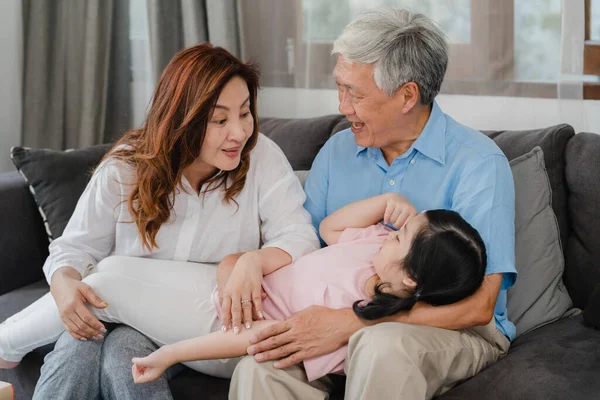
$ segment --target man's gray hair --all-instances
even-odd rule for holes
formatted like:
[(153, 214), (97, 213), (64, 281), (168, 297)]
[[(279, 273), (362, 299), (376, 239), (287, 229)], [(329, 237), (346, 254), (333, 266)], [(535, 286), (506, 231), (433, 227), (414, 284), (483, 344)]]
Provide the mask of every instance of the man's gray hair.
[(403, 9), (392, 9), (381, 8), (366, 11), (345, 27), (341, 35), (334, 43), (332, 54), (341, 54), (347, 61), (368, 64), (374, 63), (374, 79), (376, 84), (386, 95), (391, 96), (403, 85), (408, 82), (415, 82), (419, 88), (422, 104), (430, 105), (439, 91), (448, 65), (448, 47), (445, 35), (432, 20), (421, 14), (415, 14)]

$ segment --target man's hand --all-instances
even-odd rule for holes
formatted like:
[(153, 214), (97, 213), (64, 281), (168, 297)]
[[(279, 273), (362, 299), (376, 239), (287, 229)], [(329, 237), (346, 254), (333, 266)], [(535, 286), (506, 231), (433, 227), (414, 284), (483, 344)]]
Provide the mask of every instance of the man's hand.
[(255, 355), (256, 361), (261, 362), (280, 359), (273, 365), (277, 368), (285, 368), (311, 358), (330, 353), (340, 348), (347, 343), (352, 334), (364, 326), (350, 309), (335, 310), (320, 306), (312, 306), (293, 315), (284, 321), (270, 326), (264, 329), (251, 339), (253, 345), (248, 348), (248, 354)]
[(398, 314), (376, 321), (379, 322), (399, 322), (416, 325), (421, 325), (453, 330), (460, 330), (477, 326), (483, 326), (490, 322), (494, 315), (494, 310), (497, 298), (500, 290), (503, 277), (502, 273), (491, 274), (486, 275), (480, 288), (471, 296), (452, 304), (439, 306), (435, 306), (422, 302), (417, 302), (410, 311), (399, 312)]
[(96, 318), (92, 314), (85, 305), (86, 302), (97, 308), (104, 308), (109, 305), (96, 295), (90, 286), (82, 282), (80, 274), (70, 267), (65, 267), (60, 269), (54, 273), (52, 277), (50, 290), (57, 305), (61, 320), (66, 330), (73, 337), (78, 340), (86, 340), (90, 338), (102, 339), (102, 335), (106, 330), (103, 324)]

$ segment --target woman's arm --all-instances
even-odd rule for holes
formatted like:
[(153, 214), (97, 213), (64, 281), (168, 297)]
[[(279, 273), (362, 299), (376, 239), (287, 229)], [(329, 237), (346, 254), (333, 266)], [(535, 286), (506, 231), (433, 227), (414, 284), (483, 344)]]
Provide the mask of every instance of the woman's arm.
[(91, 313), (84, 303), (86, 302), (97, 308), (103, 308), (107, 306), (82, 279), (96, 263), (108, 256), (114, 245), (117, 220), (123, 198), (121, 185), (124, 181), (124, 177), (121, 173), (124, 165), (109, 159), (97, 168), (81, 196), (71, 217), (62, 235), (51, 243), (49, 248), (50, 254), (45, 263), (43, 268), (65, 329), (76, 339), (98, 337), (105, 328)]
[(190, 361), (232, 358), (247, 354), (247, 349), (250, 344), (250, 337), (260, 330), (278, 322), (277, 321), (259, 321), (249, 330), (243, 330), (239, 335), (235, 335), (231, 332), (224, 333), (216, 332), (203, 336), (178, 342), (174, 344), (165, 346), (143, 358), (133, 358), (132, 372), (135, 383), (146, 383), (158, 379), (167, 368), (177, 363)]
[(59, 269), (69, 267), (76, 271), (81, 277), (85, 277), (90, 268), (109, 255), (115, 243), (116, 226), (121, 208), (126, 206), (122, 185), (128, 185), (124, 173), (127, 166), (116, 160), (108, 159), (98, 166), (78, 201), (74, 211), (61, 236), (52, 241), (49, 247), (49, 255), (43, 267), (48, 283), (51, 284), (52, 276)]
[(260, 265), (263, 275), (267, 275), (284, 266), (288, 265), (292, 262), (292, 258), (289, 253), (279, 248), (272, 247), (268, 247), (257, 250), (248, 252), (241, 256), (237, 263), (244, 262), (253, 263)]
[(346, 205), (328, 216), (321, 222), (320, 229), (320, 237), (329, 245), (337, 243), (342, 232), (348, 228), (364, 228), (375, 224), (379, 222), (383, 219), (385, 223), (392, 222), (396, 227), (400, 228), (410, 216), (416, 215), (416, 209), (407, 201), (405, 197), (397, 193), (386, 193), (380, 195)]
[[(256, 168), (252, 176), (257, 182), (261, 238), (263, 243), (262, 249), (273, 248), (278, 248), (291, 256), (292, 261), (321, 247), (311, 220), (311, 215), (303, 208), (306, 196), (298, 179), (280, 148), (271, 140), (261, 135), (257, 145), (253, 151), (253, 160)], [(288, 263), (279, 263), (279, 267)]]

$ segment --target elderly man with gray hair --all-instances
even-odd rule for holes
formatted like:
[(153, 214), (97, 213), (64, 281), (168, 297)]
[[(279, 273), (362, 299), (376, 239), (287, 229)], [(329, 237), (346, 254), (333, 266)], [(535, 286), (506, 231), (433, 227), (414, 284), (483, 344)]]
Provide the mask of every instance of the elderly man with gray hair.
[(445, 392), (461, 381), (471, 377), (506, 354), (516, 331), (506, 312), (506, 291), (516, 280), (514, 261), (514, 187), (509, 162), (493, 141), (481, 133), (460, 124), (442, 112), (435, 100), (442, 84), (448, 61), (448, 47), (443, 33), (425, 16), (395, 9), (379, 9), (366, 12), (348, 25), (334, 45), (337, 62), (334, 73), (339, 93), (340, 110), (352, 123), (351, 128), (337, 134), (324, 145), (314, 162), (305, 187), (307, 197), (305, 208), (311, 213), (315, 228), (328, 215), (349, 203), (387, 192), (401, 192), (419, 211), (440, 208), (455, 210), (478, 230), (486, 245), (488, 260), (485, 281), (475, 295), (451, 305), (437, 307), (418, 301), (414, 308), (374, 324), (358, 319), (350, 309), (335, 310), (313, 306), (259, 333), (249, 350), (250, 355), (240, 362), (233, 377), (229, 398), (278, 399), (325, 399), (332, 388), (330, 376), (308, 383), (301, 362), (336, 350), (347, 344), (348, 350), (344, 368), (346, 375), (346, 399), (428, 399)]

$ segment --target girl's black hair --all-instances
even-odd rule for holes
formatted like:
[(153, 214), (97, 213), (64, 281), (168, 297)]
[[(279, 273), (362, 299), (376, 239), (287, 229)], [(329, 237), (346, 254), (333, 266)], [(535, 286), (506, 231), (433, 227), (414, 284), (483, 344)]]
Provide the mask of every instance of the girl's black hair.
[(401, 311), (410, 310), (417, 301), (423, 301), (432, 305), (441, 305), (452, 304), (473, 294), (482, 284), (486, 269), (487, 257), (484, 243), (478, 232), (456, 212), (447, 210), (433, 210), (424, 212), (428, 222), (415, 236), (409, 252), (400, 266), (417, 284), (415, 291), (407, 297), (400, 297), (383, 290), (390, 285), (384, 282), (376, 285), (374, 298), (367, 304), (361, 305), (362, 301), (354, 302), (353, 309), (357, 316), (366, 320), (374, 320), (395, 314)]

